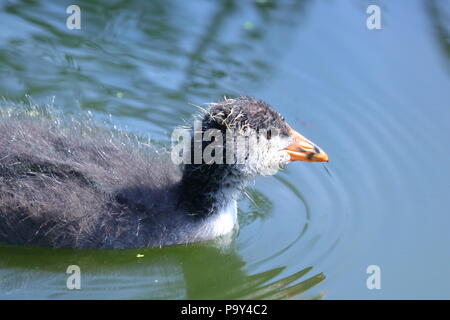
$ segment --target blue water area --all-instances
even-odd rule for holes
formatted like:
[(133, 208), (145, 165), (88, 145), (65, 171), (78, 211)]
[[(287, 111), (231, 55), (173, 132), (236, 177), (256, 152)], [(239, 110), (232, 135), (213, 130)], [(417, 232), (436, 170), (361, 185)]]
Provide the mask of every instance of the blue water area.
[[(217, 100), (224, 96), (250, 95), (265, 100), (282, 113), (290, 125), (323, 148), (329, 156), (330, 163), (293, 163), (273, 177), (260, 177), (248, 187), (238, 204), (240, 229), (228, 245), (220, 247), (203, 244), (131, 250), (74, 250), (11, 246), (0, 246), (0, 298), (105, 299), (263, 298), (270, 299), (385, 299), (450, 298), (450, 231), (450, 143), (450, 2), (437, 0), (411, 1), (351, 0), (347, 1), (267, 0), (243, 1), (232, 0), (76, 1), (81, 11), (81, 29), (68, 29), (66, 25), (68, 1), (11, 0), (0, 2), (0, 93), (4, 105), (15, 104), (49, 105), (66, 113), (89, 113), (98, 121), (109, 121), (132, 133), (149, 137), (156, 143), (168, 143), (172, 130), (198, 110), (193, 106)], [(81, 290), (68, 290), (68, 265), (78, 265), (81, 271)], [(380, 10), (381, 29), (368, 29), (369, 5), (377, 5)], [(367, 281), (378, 275), (381, 288), (369, 289)], [(377, 275), (366, 272), (371, 265), (379, 266)]]

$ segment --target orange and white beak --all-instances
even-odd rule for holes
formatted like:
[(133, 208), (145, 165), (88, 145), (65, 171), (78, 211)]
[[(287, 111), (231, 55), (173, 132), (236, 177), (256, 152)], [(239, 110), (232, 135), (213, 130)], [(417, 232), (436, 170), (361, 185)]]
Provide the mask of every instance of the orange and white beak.
[(320, 162), (328, 162), (328, 157), (326, 153), (313, 143), (296, 131), (289, 126), (290, 131), (290, 135), (293, 141), (290, 145), (284, 149), (289, 153), (290, 157), (290, 161), (297, 161)]

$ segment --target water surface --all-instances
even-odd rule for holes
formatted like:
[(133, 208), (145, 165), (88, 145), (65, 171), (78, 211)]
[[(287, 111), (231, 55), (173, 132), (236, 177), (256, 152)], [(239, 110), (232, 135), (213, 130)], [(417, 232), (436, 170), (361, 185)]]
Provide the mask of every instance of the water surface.
[[(229, 246), (215, 247), (203, 244), (123, 251), (67, 250), (9, 246), (0, 246), (0, 298), (143, 298), (147, 299), (216, 298), (449, 298), (450, 236), (450, 151), (448, 144), (450, 133), (450, 60), (449, 27), (450, 7), (446, 1), (284, 1), (267, 0), (245, 1), (78, 1), (82, 14), (81, 30), (68, 30), (65, 23), (67, 2), (17, 0), (0, 3), (0, 94), (7, 102), (49, 104), (68, 112), (89, 111), (100, 120), (109, 119), (132, 132), (146, 136), (159, 143), (167, 142), (173, 127), (182, 123), (197, 109), (191, 105), (218, 100), (221, 96), (251, 95), (266, 100), (281, 112), (292, 126), (323, 148), (331, 158), (329, 164), (293, 163), (274, 177), (257, 179), (239, 203), (240, 230)], [(74, 263), (82, 269), (82, 290), (66, 289), (66, 268)], [(368, 30), (366, 9), (372, 3), (381, 7), (382, 30)], [(369, 290), (366, 285), (368, 265), (378, 265), (381, 269), (381, 290)]]

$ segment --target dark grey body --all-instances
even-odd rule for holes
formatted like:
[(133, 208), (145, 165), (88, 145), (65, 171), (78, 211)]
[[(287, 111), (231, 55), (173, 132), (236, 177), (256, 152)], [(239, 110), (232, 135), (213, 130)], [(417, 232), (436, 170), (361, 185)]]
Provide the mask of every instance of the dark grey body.
[(195, 225), (201, 218), (189, 216), (185, 209), (177, 206), (182, 175), (180, 167), (173, 164), (168, 153), (156, 151), (153, 147), (139, 143), (134, 139), (121, 134), (98, 130), (72, 122), (60, 124), (61, 120), (29, 116), (12, 117), (4, 116), (0, 118), (0, 243), (80, 248), (126, 248), (155, 246), (190, 242), (191, 222)]
[[(244, 164), (188, 163), (178, 166), (173, 163), (167, 151), (159, 151), (147, 143), (140, 143), (137, 138), (118, 132), (99, 128), (90, 124), (90, 119), (78, 122), (70, 118), (58, 117), (44, 109), (36, 108), (8, 110), (0, 107), (0, 243), (78, 248), (134, 248), (188, 243), (213, 239), (232, 232), (237, 222), (236, 200), (247, 181), (256, 175), (261, 168), (279, 167), (289, 156), (281, 150), (289, 144), (285, 140), (282, 145), (266, 143), (262, 158), (258, 146), (253, 153), (249, 152)], [(242, 132), (245, 128), (255, 130), (276, 128), (284, 139), (288, 138), (289, 129), (282, 116), (263, 101), (249, 97), (239, 97), (212, 104), (203, 116), (202, 127), (204, 131), (211, 129), (220, 130), (226, 140), (226, 130)]]

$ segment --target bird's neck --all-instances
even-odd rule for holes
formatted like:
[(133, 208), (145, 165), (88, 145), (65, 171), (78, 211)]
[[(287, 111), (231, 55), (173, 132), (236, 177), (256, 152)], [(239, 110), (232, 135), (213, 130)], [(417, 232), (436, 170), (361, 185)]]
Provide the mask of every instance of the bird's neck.
[(209, 165), (205, 164), (185, 164), (181, 186), (180, 205), (186, 208), (190, 215), (201, 217), (205, 217), (219, 212), (228, 206), (232, 202), (236, 200), (240, 192), (245, 186), (248, 178), (241, 174), (233, 165), (221, 164), (213, 164)]

